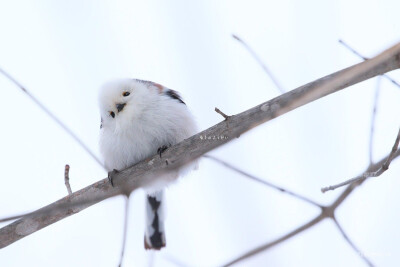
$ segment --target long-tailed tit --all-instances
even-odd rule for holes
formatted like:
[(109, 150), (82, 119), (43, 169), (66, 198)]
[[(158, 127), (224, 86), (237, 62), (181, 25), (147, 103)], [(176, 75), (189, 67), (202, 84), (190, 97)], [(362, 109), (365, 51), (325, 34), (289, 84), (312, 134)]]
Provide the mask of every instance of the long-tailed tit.
[[(100, 136), (100, 150), (104, 160), (104, 165), (108, 171), (121, 170), (133, 165), (157, 153), (162, 153), (166, 148), (179, 142), (195, 134), (197, 129), (193, 117), (177, 92), (154, 82), (135, 79), (122, 79), (107, 83), (100, 89), (99, 100), (101, 117)], [(176, 179), (179, 175), (179, 171), (164, 175), (157, 183), (152, 184), (145, 189), (147, 193), (146, 208), (146, 230), (144, 243), (146, 249), (160, 249), (165, 246), (163, 199), (163, 188), (171, 181)]]

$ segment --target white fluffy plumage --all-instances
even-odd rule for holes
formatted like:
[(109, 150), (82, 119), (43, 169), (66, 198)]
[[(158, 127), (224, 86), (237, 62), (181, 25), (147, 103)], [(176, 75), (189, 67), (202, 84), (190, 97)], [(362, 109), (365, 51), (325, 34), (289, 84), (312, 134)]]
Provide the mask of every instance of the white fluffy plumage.
[[(195, 134), (197, 130), (193, 117), (177, 92), (153, 82), (134, 79), (121, 79), (106, 83), (100, 90), (99, 97), (99, 102), (101, 117), (100, 142), (100, 151), (103, 157), (105, 166), (108, 171), (117, 170), (122, 170), (156, 154), (160, 147), (173, 145)], [(154, 183), (147, 187), (146, 191), (150, 194), (147, 205), (150, 205), (150, 213), (148, 210), (148, 224), (149, 228), (146, 232), (147, 240), (145, 239), (146, 248), (157, 248), (157, 244), (153, 245), (150, 239), (154, 232), (163, 230), (162, 219), (162, 210), (151, 212), (154, 207), (154, 200), (158, 203), (157, 207), (161, 208), (162, 195), (160, 191), (171, 181), (178, 177), (179, 172), (166, 175), (160, 179), (161, 182)], [(151, 227), (155, 219), (159, 219), (158, 227)], [(165, 237), (162, 238), (165, 246)], [(150, 197), (154, 198), (151, 203)]]

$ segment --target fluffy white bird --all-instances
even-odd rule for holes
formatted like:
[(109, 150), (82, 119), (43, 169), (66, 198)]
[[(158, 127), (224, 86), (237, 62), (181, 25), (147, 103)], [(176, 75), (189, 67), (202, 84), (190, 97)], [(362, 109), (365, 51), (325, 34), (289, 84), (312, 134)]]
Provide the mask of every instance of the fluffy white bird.
[[(104, 160), (104, 165), (108, 171), (122, 170), (135, 164), (157, 153), (161, 153), (168, 147), (177, 143), (195, 134), (197, 130), (193, 117), (177, 92), (153, 82), (135, 79), (123, 79), (110, 82), (101, 87), (99, 98), (99, 103), (101, 116), (100, 137), (100, 150)], [(163, 195), (163, 188), (171, 181), (175, 180), (179, 176), (179, 172), (163, 175), (160, 182), (154, 183), (147, 187), (146, 217), (145, 249), (160, 249), (166, 245), (164, 228)]]

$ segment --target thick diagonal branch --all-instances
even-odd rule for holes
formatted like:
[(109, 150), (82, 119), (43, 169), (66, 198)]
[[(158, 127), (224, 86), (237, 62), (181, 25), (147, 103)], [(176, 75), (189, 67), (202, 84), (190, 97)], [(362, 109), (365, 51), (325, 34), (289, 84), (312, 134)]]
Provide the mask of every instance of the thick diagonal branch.
[[(22, 218), (0, 229), (0, 248), (4, 247), (47, 226), (82, 210), (94, 204), (117, 194), (124, 193), (146, 185), (157, 180), (161, 172), (177, 168), (190, 161), (238, 137), (249, 130), (259, 125), (315, 100), (360, 82), (400, 67), (400, 44), (398, 44), (371, 59), (332, 74), (300, 87), (250, 109), (221, 122), (200, 133), (195, 135), (168, 149), (163, 155), (162, 160), (157, 154), (148, 160), (143, 161), (116, 174), (113, 180), (117, 188), (112, 188), (108, 182), (108, 179), (104, 179), (94, 184), (80, 190), (48, 206), (53, 208), (54, 212), (38, 212)], [(80, 205), (73, 204), (86, 199), (87, 203)], [(73, 208), (64, 207), (71, 203)], [(56, 209), (63, 204), (63, 208)], [(217, 138), (222, 136), (225, 138)]]

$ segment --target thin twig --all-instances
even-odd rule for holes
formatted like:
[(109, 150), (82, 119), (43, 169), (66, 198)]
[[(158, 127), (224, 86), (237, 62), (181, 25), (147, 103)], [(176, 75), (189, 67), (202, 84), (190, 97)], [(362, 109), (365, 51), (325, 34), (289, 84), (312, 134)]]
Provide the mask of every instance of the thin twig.
[(248, 173), (222, 160), (210, 155), (205, 155), (202, 157), (210, 159), (220, 164), (225, 167), (242, 175), (251, 179), (252, 180), (267, 186), (271, 188), (279, 191), (283, 193), (287, 194), (300, 200), (308, 203), (317, 207), (322, 208), (322, 205), (321, 205), (310, 199), (306, 197), (276, 185)]
[(253, 256), (259, 253), (277, 245), (291, 238), (312, 227), (318, 223), (322, 220), (326, 218), (322, 213), (310, 221), (292, 231), (277, 239), (261, 246), (252, 250), (233, 260), (223, 265), (224, 266), (230, 266)]
[[(323, 213), (322, 214), (323, 218), (332, 218), (342, 234), (346, 240), (351, 246), (358, 254), (369, 266), (373, 266), (366, 256), (360, 252), (360, 251), (349, 238), (344, 232), (336, 220), (334, 216), (334, 210), (330, 207), (323, 207), (317, 203), (307, 198), (282, 188), (274, 185), (259, 178), (253, 176), (233, 166), (226, 162), (212, 156), (206, 155), (202, 157), (214, 160), (214, 161), (219, 163), (224, 166), (240, 174), (263, 184), (295, 197), (301, 200), (309, 203), (319, 207), (323, 209)], [(248, 257), (250, 257), (257, 253), (261, 252), (263, 250), (268, 249), (271, 245), (275, 245), (279, 243), (272, 242), (267, 245), (265, 245), (258, 251), (253, 251), (244, 255), (240, 258), (236, 259), (237, 260), (226, 265), (230, 265), (238, 261), (241, 261)], [(299, 227), (295, 232), (297, 235), (299, 229), (305, 230), (308, 229)], [(308, 228), (312, 226), (308, 226)], [(291, 236), (287, 237), (290, 238)]]
[(69, 195), (73, 194), (72, 193), (72, 191), (69, 181), (69, 173), (70, 167), (67, 163), (67, 165), (65, 165), (65, 170), (64, 177), (65, 185), (67, 189)]
[[(367, 60), (370, 59), (362, 55), (354, 49), (347, 44), (347, 43), (340, 39), (339, 42), (341, 44), (348, 49), (353, 53), (359, 57), (364, 60)], [(386, 74), (381, 75), (391, 82), (396, 86), (400, 88), (400, 84), (388, 75)]]
[[(362, 180), (357, 183), (349, 185), (339, 196), (332, 204), (328, 206), (323, 208), (321, 213), (309, 222), (299, 227), (293, 231), (273, 241), (267, 243), (255, 249), (253, 249), (248, 252), (224, 265), (224, 266), (228, 266), (239, 262), (273, 247), (282, 242), (296, 235), (313, 226), (317, 224), (321, 221), (326, 218), (334, 218), (334, 212), (347, 198), (364, 180)], [(370, 165), (367, 169), (367, 171), (374, 171), (380, 168), (381, 165), (388, 160), (390, 155), (376, 163)], [(400, 149), (395, 153), (394, 158), (400, 157)]]
[(388, 169), (391, 162), (398, 148), (399, 143), (400, 139), (400, 127), (395, 141), (390, 154), (388, 158), (377, 171), (373, 172), (366, 172), (359, 176), (352, 178), (348, 180), (335, 185), (333, 185), (321, 188), (321, 191), (324, 193), (331, 190), (334, 190), (343, 186), (373, 177), (378, 177)]
[(224, 113), (219, 109), (216, 107), (215, 106), (215, 111), (220, 114), (220, 115), (224, 117), (225, 120), (228, 120), (230, 116), (229, 116)]
[(332, 218), (335, 224), (342, 235), (347, 242), (360, 257), (370, 266), (374, 266), (372, 262), (367, 258), (365, 254), (360, 251), (351, 240), (344, 231), (340, 225), (337, 221), (335, 217)]
[(339, 38), (339, 43), (341, 44), (353, 53), (364, 60), (368, 60), (368, 58), (363, 56), (358, 52), (347, 44), (347, 43), (340, 39)]
[(369, 156), (370, 164), (372, 164), (373, 160), (373, 144), (374, 134), (375, 122), (377, 111), (378, 102), (380, 89), (381, 77), (382, 76), (378, 76), (377, 78), (377, 82), (375, 90), (374, 103), (373, 110), (371, 118), (370, 136), (369, 151)]
[(121, 252), (120, 261), (118, 266), (121, 267), (122, 265), (125, 251), (127, 235), (128, 226), (129, 216), (129, 202), (130, 198), (128, 194), (125, 199), (125, 207), (124, 214), (125, 216), (124, 221), (123, 236)]
[(259, 64), (267, 74), (273, 82), (278, 90), (282, 93), (285, 93), (286, 91), (280, 84), (273, 74), (263, 62), (251, 47), (244, 41), (236, 35), (232, 33), (232, 37), (236, 40), (240, 42), (248, 51)]
[(0, 73), (1, 73), (8, 79), (12, 82), (23, 92), (43, 111), (66, 132), (92, 157), (104, 170), (104, 166), (100, 159), (96, 156), (82, 140), (70, 129), (58, 118), (43, 104), (35, 97), (20, 83), (9, 74), (2, 69), (0, 67)]

